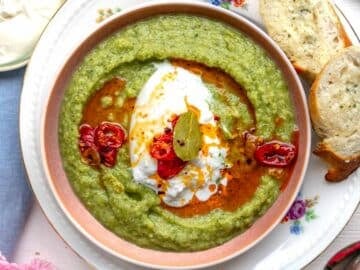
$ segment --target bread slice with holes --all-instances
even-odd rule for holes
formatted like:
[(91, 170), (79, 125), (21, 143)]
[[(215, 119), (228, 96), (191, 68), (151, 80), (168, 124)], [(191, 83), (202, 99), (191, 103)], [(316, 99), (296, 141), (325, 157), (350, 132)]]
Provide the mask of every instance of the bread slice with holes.
[(322, 139), (313, 152), (329, 163), (329, 170), (325, 177), (330, 181), (340, 181), (344, 179), (356, 169), (360, 166), (360, 46), (352, 46), (345, 49), (331, 60), (323, 69), (316, 79), (311, 88), (309, 98), (309, 107), (314, 129)]
[(287, 55), (292, 62), (297, 71), (305, 77), (308, 81), (312, 82), (323, 67), (330, 59), (344, 48), (351, 45), (350, 41), (347, 36), (339, 19), (336, 14), (332, 5), (328, 0), (260, 0), (260, 12), (266, 28), (270, 36), (277, 42)]

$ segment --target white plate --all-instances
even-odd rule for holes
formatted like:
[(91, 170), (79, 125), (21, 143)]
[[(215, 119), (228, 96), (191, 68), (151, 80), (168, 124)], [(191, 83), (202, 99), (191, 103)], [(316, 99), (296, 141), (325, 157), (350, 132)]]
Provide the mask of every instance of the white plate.
[[(63, 62), (69, 55), (73, 48), (91, 32), (105, 17), (122, 9), (148, 1), (144, 0), (75, 0), (66, 2), (50, 23), (41, 38), (34, 52), (26, 72), (21, 100), (20, 113), (20, 135), (24, 160), (32, 188), (41, 206), (52, 225), (69, 245), (82, 257), (92, 265), (99, 269), (140, 269), (113, 256), (100, 249), (82, 235), (64, 215), (51, 192), (42, 167), (40, 155), (40, 124), (45, 103), (55, 77)], [(324, 180), (326, 169), (325, 164), (312, 154), (302, 190), (290, 219), (286, 222), (277, 226), (262, 242), (242, 255), (228, 262), (221, 265), (221, 269), (227, 270), (250, 269), (298, 269), (309, 263), (325, 249), (342, 229), (350, 218), (360, 200), (360, 170), (354, 173), (345, 181), (338, 183), (329, 183)], [(232, 4), (227, 4), (229, 8), (249, 18), (259, 25), (263, 25), (258, 10), (258, 0), (250, 0), (243, 7), (236, 7)], [(349, 35), (354, 43), (358, 42), (350, 26), (340, 14)], [(316, 137), (313, 133), (313, 145), (316, 145)], [(301, 218), (293, 219), (302, 215), (304, 209), (306, 213)], [(219, 269), (217, 266), (210, 269)]]

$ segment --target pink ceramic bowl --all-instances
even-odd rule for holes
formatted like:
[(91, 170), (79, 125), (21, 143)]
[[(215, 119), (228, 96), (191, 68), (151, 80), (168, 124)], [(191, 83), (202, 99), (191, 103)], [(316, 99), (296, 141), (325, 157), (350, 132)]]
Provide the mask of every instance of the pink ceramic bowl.
[[(198, 268), (213, 265), (227, 260), (246, 251), (262, 239), (279, 223), (294, 200), (302, 183), (308, 162), (310, 149), (310, 123), (304, 91), (297, 75), (291, 64), (279, 47), (261, 30), (249, 21), (229, 11), (202, 3), (179, 2), (154, 3), (142, 5), (122, 13), (103, 24), (82, 42), (79, 45), (65, 62), (55, 81), (49, 98), (41, 132), (42, 136), (42, 156), (49, 183), (55, 196), (66, 215), (79, 230), (96, 245), (119, 258), (144, 266), (158, 268), (169, 269)], [(100, 42), (128, 24), (156, 15), (169, 13), (184, 13), (208, 17), (229, 24), (253, 39), (255, 43), (264, 48), (270, 57), (276, 62), (288, 84), (295, 109), (299, 131), (299, 150), (298, 159), (289, 182), (273, 206), (245, 232), (220, 246), (203, 251), (179, 253), (158, 251), (139, 247), (120, 238), (102, 226), (86, 209), (73, 191), (71, 186), (61, 165), (59, 147), (52, 147), (58, 144), (58, 125), (59, 111), (64, 91), (75, 69), (89, 51)]]

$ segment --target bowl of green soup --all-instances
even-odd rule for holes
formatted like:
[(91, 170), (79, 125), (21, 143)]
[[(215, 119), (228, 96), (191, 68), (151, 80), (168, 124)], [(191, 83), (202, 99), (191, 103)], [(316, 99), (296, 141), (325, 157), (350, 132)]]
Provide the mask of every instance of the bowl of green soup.
[(210, 266), (222, 262), (242, 253), (260, 241), (279, 223), (294, 200), (302, 183), (309, 158), (310, 142), (310, 124), (305, 97), (300, 81), (286, 56), (268, 36), (245, 18), (203, 3), (182, 2), (176, 2), (147, 4), (127, 10), (105, 22), (81, 43), (65, 61), (49, 96), (42, 132), (43, 160), (50, 186), (63, 210), (76, 227), (97, 246), (122, 259), (144, 266), (167, 269)]

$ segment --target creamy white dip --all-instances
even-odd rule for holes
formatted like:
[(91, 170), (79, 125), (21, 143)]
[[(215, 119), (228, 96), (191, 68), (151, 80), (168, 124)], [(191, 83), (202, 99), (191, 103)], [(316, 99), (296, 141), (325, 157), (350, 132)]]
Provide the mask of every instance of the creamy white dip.
[(30, 56), (43, 30), (52, 16), (64, 1), (65, 0), (0, 0), (0, 65), (4, 65), (16, 61), (20, 59), (25, 60)]
[[(157, 65), (157, 69), (144, 86), (137, 98), (130, 126), (130, 153), (133, 175), (135, 181), (149, 187), (157, 192), (162, 190), (165, 194), (161, 197), (165, 204), (175, 207), (180, 207), (189, 203), (194, 195), (199, 200), (204, 201), (208, 200), (212, 194), (216, 193), (218, 186), (223, 177), (221, 171), (226, 167), (225, 160), (228, 149), (219, 138), (212, 136), (203, 135), (203, 147), (206, 151), (200, 150), (197, 157), (189, 162), (180, 173), (167, 181), (166, 187), (158, 187), (156, 178), (157, 166), (157, 161), (150, 156), (149, 147), (155, 136), (164, 132), (164, 128), (172, 126), (169, 120), (174, 115), (182, 114), (188, 110), (188, 104), (194, 107), (200, 112), (199, 121), (200, 125), (207, 125), (211, 129), (218, 128), (213, 114), (209, 108), (212, 96), (200, 77), (182, 68), (172, 66), (169, 62)], [(226, 180), (221, 182), (226, 185)]]

